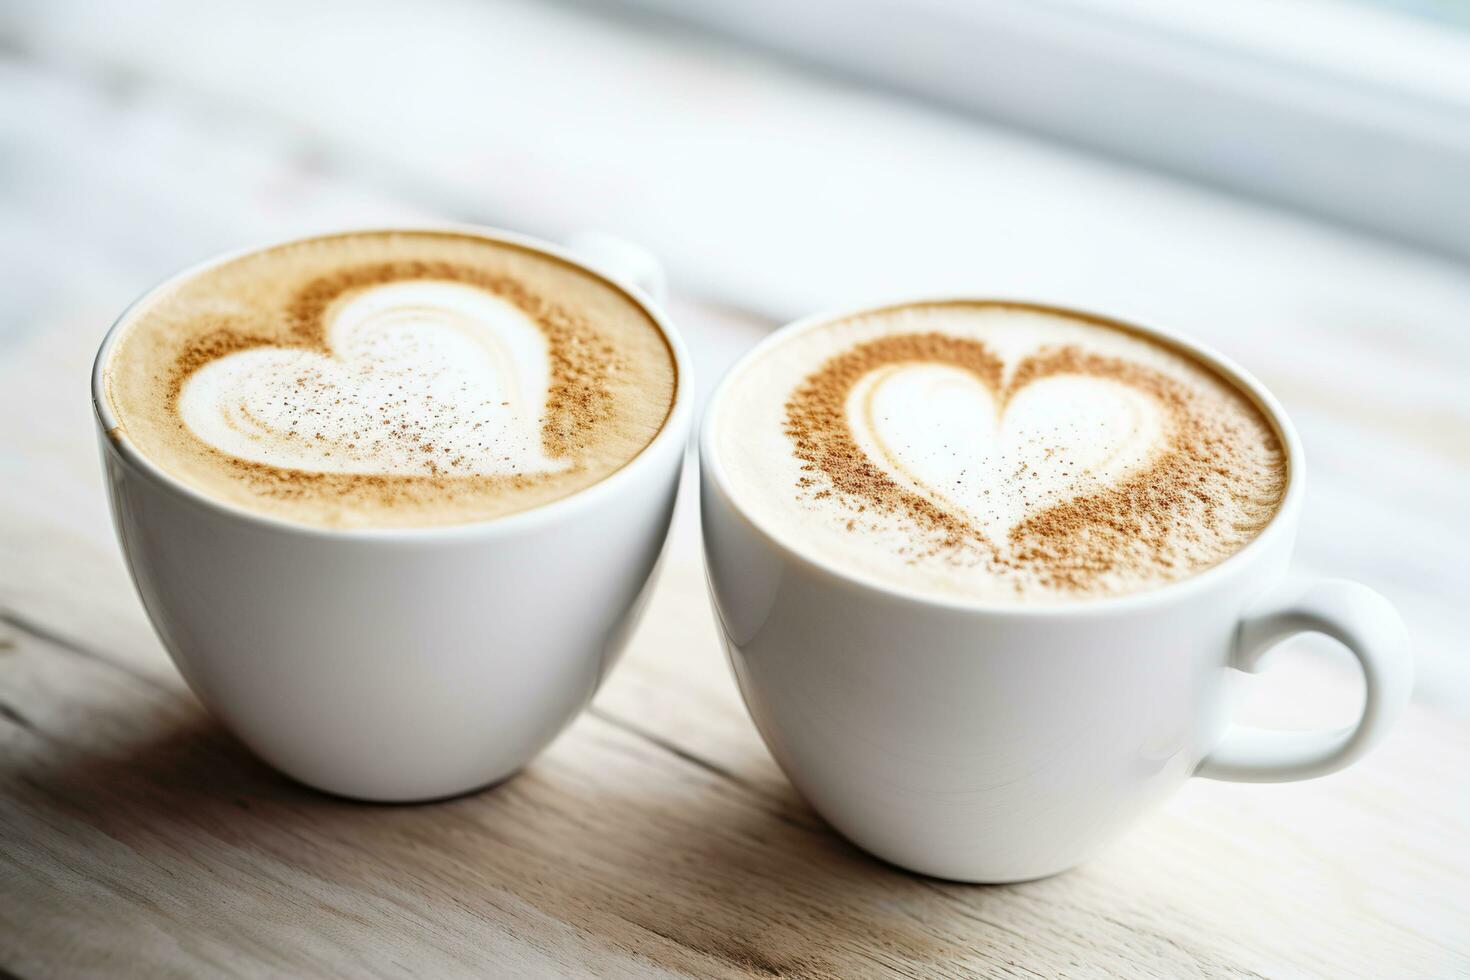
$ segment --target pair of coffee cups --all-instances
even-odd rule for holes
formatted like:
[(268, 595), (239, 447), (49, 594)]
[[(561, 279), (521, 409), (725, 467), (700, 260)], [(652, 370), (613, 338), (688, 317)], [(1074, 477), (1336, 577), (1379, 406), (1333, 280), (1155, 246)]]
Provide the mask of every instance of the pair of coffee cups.
[[(707, 420), (700, 439), (700, 502), (710, 591), (733, 671), (755, 724), (793, 784), (832, 826), (869, 851), (905, 868), (958, 881), (1012, 882), (1056, 873), (1083, 861), (1194, 776), (1245, 781), (1301, 780), (1346, 767), (1383, 736), (1408, 698), (1412, 675), (1402, 623), (1387, 601), (1361, 585), (1335, 580), (1295, 582), (1285, 575), (1302, 504), (1304, 469), (1299, 438), (1274, 398), (1233, 364), (1175, 334), (1137, 327), (1188, 351), (1244, 389), (1270, 417), (1286, 449), (1290, 481), (1275, 518), (1248, 546), (1212, 568), (1153, 591), (1059, 605), (991, 606), (892, 591), (796, 553), (762, 530), (735, 502)], [(636, 458), (608, 478), (557, 502), (485, 523), (424, 529), (336, 530), (293, 524), (222, 505), (175, 480), (111, 432), (117, 424), (103, 392), (103, 368), (117, 328), (103, 342), (93, 380), (93, 399), (115, 525), (143, 603), (180, 672), (207, 706), (260, 757), (299, 781), (336, 794), (372, 801), (422, 801), (452, 796), (502, 781), (526, 764), (579, 714), (617, 659), (645, 604), (664, 548), (696, 407), (686, 348), (659, 308), (662, 274), (646, 254), (602, 236), (586, 236), (573, 251), (479, 228), (476, 233), (545, 252), (622, 286), (664, 331), (681, 380), (664, 428)], [(1230, 726), (1231, 678), (1257, 669), (1279, 641), (1305, 631), (1338, 639), (1361, 663), (1366, 696), (1359, 720), (1341, 730), (1287, 733)], [(780, 337), (831, 320), (822, 314), (792, 324), (756, 347), (750, 359)], [(723, 388), (712, 396), (706, 419), (715, 418)]]

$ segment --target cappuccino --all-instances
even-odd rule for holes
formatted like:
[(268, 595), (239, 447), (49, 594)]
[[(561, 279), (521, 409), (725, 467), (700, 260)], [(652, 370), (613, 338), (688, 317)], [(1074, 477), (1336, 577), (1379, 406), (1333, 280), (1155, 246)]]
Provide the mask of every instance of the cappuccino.
[(105, 366), (105, 392), (119, 425), (108, 436), (126, 441), (166, 473), (219, 502), (300, 523), (333, 527), (406, 527), (486, 520), (548, 503), (599, 482), (634, 458), (660, 432), (673, 404), (677, 379), (673, 355), (659, 327), (639, 303), (606, 280), (547, 253), (471, 233), (384, 231), (317, 237), (226, 259), (161, 287), (127, 312)]
[(1286, 490), (1288, 464), (1277, 432), (1245, 391), (1188, 353), (1122, 325), (1083, 314), (1013, 303), (947, 302), (899, 306), (812, 325), (778, 339), (730, 377), (714, 409), (714, 445), (736, 503), (772, 536), (799, 553), (889, 586), (935, 596), (998, 603), (1052, 603), (1144, 591), (1193, 575), (1240, 551), (1272, 519)]

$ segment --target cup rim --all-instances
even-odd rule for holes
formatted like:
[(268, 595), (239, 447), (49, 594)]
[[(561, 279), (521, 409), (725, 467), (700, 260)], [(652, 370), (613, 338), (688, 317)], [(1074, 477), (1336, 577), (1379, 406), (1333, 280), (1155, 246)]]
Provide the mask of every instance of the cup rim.
[[(411, 224), (352, 226), (319, 233), (300, 234), (230, 250), (185, 267), (143, 290), (116, 318), (99, 345), (91, 373), (91, 400), (105, 450), (114, 452), (123, 463), (170, 494), (225, 518), (275, 532), (339, 541), (411, 543), (506, 535), (555, 523), (571, 512), (596, 505), (653, 465), (658, 450), (672, 441), (686, 441), (693, 391), (688, 352), (683, 339), (657, 303), (636, 286), (613, 277), (566, 249), (529, 235), (471, 223), (425, 222)], [(670, 351), (675, 370), (674, 397), (661, 427), (651, 440), (619, 468), (590, 485), (543, 504), (482, 520), (428, 526), (339, 527), (309, 524), (217, 500), (163, 469), (133, 444), (113, 410), (107, 391), (106, 375), (110, 355), (135, 310), (157, 294), (204, 271), (255, 253), (306, 241), (360, 234), (460, 234), (529, 251), (572, 266), (627, 297), (655, 324)]]
[[(938, 609), (1016, 618), (1084, 616), (1128, 612), (1197, 594), (1236, 574), (1281, 536), (1289, 534), (1304, 491), (1305, 469), (1301, 441), (1283, 408), (1265, 386), (1229, 358), (1179, 332), (1122, 318), (1034, 300), (961, 294), (941, 294), (909, 297), (812, 314), (778, 328), (745, 352), (725, 373), (706, 402), (699, 432), (700, 470), (738, 518), (788, 560), (852, 588)], [(1286, 490), (1274, 514), (1255, 537), (1223, 560), (1195, 574), (1162, 585), (1120, 595), (1032, 605), (1003, 603), (959, 596), (948, 596), (885, 582), (874, 575), (852, 571), (764, 525), (739, 502), (715, 446), (715, 431), (722, 404), (736, 377), (773, 347), (800, 333), (846, 318), (918, 306), (951, 304), (1015, 309), (1051, 314), (1118, 329), (1158, 342), (1204, 364), (1240, 389), (1266, 417), (1286, 450)]]

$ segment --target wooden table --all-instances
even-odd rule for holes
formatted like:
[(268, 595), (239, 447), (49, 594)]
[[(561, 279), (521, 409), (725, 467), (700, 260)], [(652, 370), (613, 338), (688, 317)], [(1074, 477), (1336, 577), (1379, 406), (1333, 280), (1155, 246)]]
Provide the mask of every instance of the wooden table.
[[(432, 144), (410, 161), (384, 136), (302, 126), (298, 102), (331, 114), (347, 105), (330, 84), (277, 93), (278, 66), (247, 86), (225, 29), (178, 46), (145, 41), (190, 20), (192, 7), (164, 0), (129, 27), (68, 21), (66, 4), (0, 18), (14, 42), (0, 61), (0, 252), (6, 271), (0, 318), (0, 977), (242, 974), (807, 977), (910, 976), (1448, 976), (1470, 972), (1470, 687), (1463, 647), (1469, 458), (1470, 285), (1463, 267), (1103, 163), (783, 71), (686, 37), (654, 39), (576, 9), (494, 5), (499, 55), (553, 43), (596, 58), (600, 75), (566, 82), (570, 60), (534, 70), (557, 106), (606, 88), (671, 125), (724, 133), (701, 113), (780, 105), (791, 135), (822, 120), (824, 140), (867, 141), (896, 170), (907, 140), (935, 195), (972, 209), (965, 182), (1003, 177), (1019, 209), (1053, 197), (1092, 217), (1057, 251), (1042, 232), (1016, 229), (975, 274), (979, 283), (1177, 317), (1264, 375), (1300, 423), (1314, 467), (1299, 557), (1303, 570), (1359, 576), (1392, 596), (1414, 626), (1422, 683), (1400, 729), (1367, 761), (1330, 779), (1278, 787), (1193, 782), (1160, 813), (1087, 867), (1024, 886), (967, 886), (916, 877), (866, 857), (827, 829), (789, 788), (748, 722), (719, 649), (704, 589), (688, 481), (659, 589), (626, 657), (587, 713), (521, 775), (491, 791), (429, 806), (367, 806), (328, 798), (286, 781), (250, 757), (193, 700), (144, 621), (108, 527), (85, 387), (91, 356), (110, 319), (137, 292), (171, 269), (228, 246), (333, 225), (449, 217), (501, 221), (555, 234), (584, 214), (662, 247), (684, 288), (672, 308), (692, 346), (702, 389), (779, 315), (872, 287), (872, 259), (823, 231), (836, 214), (805, 184), (767, 187), (803, 248), (825, 241), (833, 254), (781, 279), (795, 252), (756, 261), (760, 230), (727, 213), (730, 242), (680, 241), (673, 216), (722, 229), (711, 187), (671, 200), (651, 218), (599, 210), (610, 186), (653, 201), (668, 151), (620, 157), (611, 174), (578, 168), (572, 139), (537, 152), (565, 193), (533, 201), (499, 181), (483, 187), (456, 146)], [(1256, 722), (1309, 727), (1351, 715), (1358, 687), (1330, 648), (1304, 640), (1253, 687), (1247, 710)], [(486, 69), (455, 40), (489, 14), (445, 1), (424, 33), (465, 74)], [(935, 265), (954, 253), (953, 210), (917, 223)], [(477, 160), (528, 163), (497, 127), (477, 128)], [(892, 252), (893, 288), (934, 286), (906, 248)], [(657, 87), (631, 68), (656, 76), (685, 71), (702, 85)], [(877, 193), (903, 179), (887, 167), (866, 174)], [(1113, 236), (1111, 208), (1132, 211), (1137, 222)], [(1133, 299), (1118, 293), (1118, 260), (1132, 270)], [(257, 5), (285, 20), (294, 7)]]

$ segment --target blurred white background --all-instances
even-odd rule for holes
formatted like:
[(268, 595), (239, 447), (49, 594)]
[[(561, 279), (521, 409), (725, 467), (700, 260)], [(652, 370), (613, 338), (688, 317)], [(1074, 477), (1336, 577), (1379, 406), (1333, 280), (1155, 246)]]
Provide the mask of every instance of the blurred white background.
[[(589, 226), (624, 235), (657, 251), (670, 267), (675, 309), (708, 383), (739, 349), (777, 322), (829, 305), (928, 290), (1050, 299), (1170, 325), (1201, 337), (1253, 371), (1280, 395), (1302, 431), (1313, 472), (1299, 558), (1303, 571), (1361, 578), (1394, 598), (1416, 631), (1424, 700), (1470, 707), (1470, 671), (1462, 640), (1470, 493), (1470, 40), (1463, 5), (1304, 0), (1219, 4), (1108, 0), (853, 0), (583, 3), (480, 0), (220, 4), (143, 0), (123, 4), (8, 0), (0, 8), (0, 263), (5, 270), (0, 347), (17, 373), (46, 358), (70, 364), (76, 390), (55, 393), (60, 440), (90, 438), (82, 393), (88, 355), (118, 309), (157, 278), (219, 250), (330, 227), (428, 219), (484, 222), (557, 238)], [(3, 505), (28, 514), (54, 482), (44, 460), (5, 439)], [(50, 492), (33, 546), (77, 521), (105, 524), (101, 499)], [(7, 427), (37, 409), (5, 403)]]

